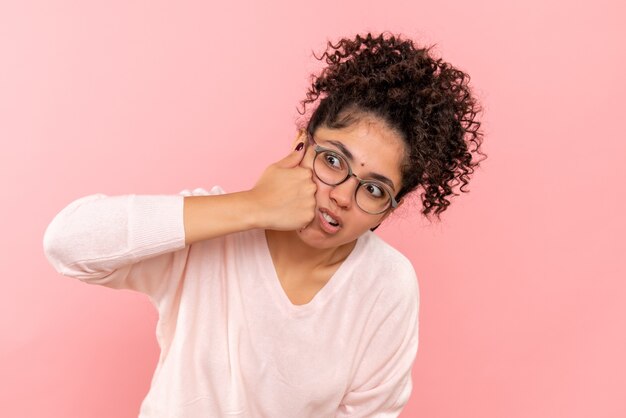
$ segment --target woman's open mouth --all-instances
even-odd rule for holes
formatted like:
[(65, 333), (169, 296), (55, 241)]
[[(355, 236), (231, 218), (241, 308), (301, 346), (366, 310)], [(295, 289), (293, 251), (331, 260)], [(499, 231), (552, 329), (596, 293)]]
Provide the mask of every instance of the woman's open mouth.
[(319, 215), (320, 225), (323, 230), (328, 233), (333, 234), (337, 232), (341, 227), (341, 220), (334, 217), (324, 209), (319, 209)]

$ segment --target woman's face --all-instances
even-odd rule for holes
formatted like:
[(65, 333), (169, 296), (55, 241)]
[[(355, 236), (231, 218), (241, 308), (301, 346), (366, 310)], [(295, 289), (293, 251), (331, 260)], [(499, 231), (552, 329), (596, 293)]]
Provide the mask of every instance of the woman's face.
[[(354, 174), (363, 180), (387, 178), (390, 185), (389, 189), (394, 197), (401, 188), (401, 164), (405, 152), (403, 140), (397, 133), (389, 128), (381, 119), (371, 116), (364, 116), (348, 127), (337, 129), (320, 126), (312, 137), (319, 146), (335, 151), (345, 157)], [(365, 212), (358, 207), (355, 201), (355, 191), (359, 183), (356, 178), (351, 177), (343, 183), (333, 186), (325, 184), (313, 174), (313, 179), (317, 186), (316, 198), (317, 204), (315, 217), (309, 225), (297, 232), (301, 239), (310, 246), (317, 248), (333, 248), (353, 241), (365, 232), (379, 224), (390, 213), (391, 209), (381, 214), (373, 215)], [(306, 153), (300, 165), (312, 169), (315, 152), (312, 146), (308, 146)], [(334, 228), (326, 219), (331, 216), (340, 226)]]

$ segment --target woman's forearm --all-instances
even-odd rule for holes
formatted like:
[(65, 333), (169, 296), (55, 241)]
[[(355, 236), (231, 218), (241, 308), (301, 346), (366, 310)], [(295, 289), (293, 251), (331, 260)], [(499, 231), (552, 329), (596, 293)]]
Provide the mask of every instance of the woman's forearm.
[(262, 226), (258, 219), (258, 211), (249, 192), (237, 192), (227, 194), (203, 196), (185, 196), (184, 201), (184, 218), (185, 240), (186, 245), (199, 241), (205, 240), (232, 233), (260, 227)]

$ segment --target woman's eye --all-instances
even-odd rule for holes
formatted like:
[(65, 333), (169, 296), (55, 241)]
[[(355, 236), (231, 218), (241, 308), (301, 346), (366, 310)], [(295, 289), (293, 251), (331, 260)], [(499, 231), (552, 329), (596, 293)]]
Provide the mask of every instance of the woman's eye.
[(364, 185), (365, 189), (371, 197), (378, 198), (383, 198), (385, 194), (384, 190), (380, 186), (373, 183), (368, 183)]
[(343, 167), (342, 160), (337, 156), (333, 154), (329, 153), (328, 153), (324, 155), (324, 159), (325, 159), (327, 165), (333, 168), (338, 169), (342, 169)]

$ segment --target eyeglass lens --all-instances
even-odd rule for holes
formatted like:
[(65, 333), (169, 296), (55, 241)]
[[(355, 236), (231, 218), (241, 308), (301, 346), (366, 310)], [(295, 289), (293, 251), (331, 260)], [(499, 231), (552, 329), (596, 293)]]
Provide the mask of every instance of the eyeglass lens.
[[(330, 151), (321, 151), (316, 156), (313, 167), (316, 175), (323, 182), (330, 185), (337, 185), (347, 179), (350, 171), (347, 161), (340, 155)], [(374, 181), (366, 181), (358, 185), (357, 189), (355, 199), (358, 206), (364, 211), (373, 214), (383, 213), (390, 205), (391, 201), (391, 196), (387, 190), (380, 182)]]

